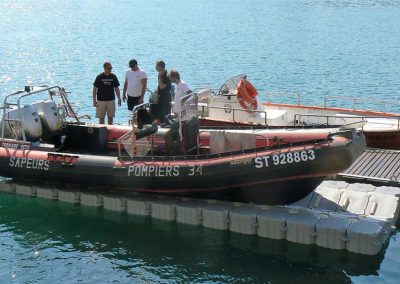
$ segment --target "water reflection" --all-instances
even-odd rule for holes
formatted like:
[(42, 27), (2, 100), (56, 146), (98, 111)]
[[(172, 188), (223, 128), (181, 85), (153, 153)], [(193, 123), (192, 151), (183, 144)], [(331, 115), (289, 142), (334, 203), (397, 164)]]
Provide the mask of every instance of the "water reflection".
[(87, 274), (99, 273), (96, 277), (109, 280), (115, 279), (119, 281), (131, 276), (137, 280), (155, 282), (198, 283), (202, 282), (219, 283), (263, 283), (268, 280), (275, 283), (311, 281), (313, 283), (339, 283), (350, 282), (350, 276), (359, 275), (376, 275), (384, 254), (372, 257), (352, 254), (347, 252), (324, 249), (314, 246), (297, 245), (286, 241), (277, 241), (191, 226), (116, 213), (104, 210), (81, 207), (68, 204), (0, 193), (1, 202), (0, 215), (2, 246), (6, 248), (2, 259), (14, 263), (13, 268), (21, 274), (47, 279), (44, 271), (40, 272), (33, 270), (40, 266), (58, 270), (60, 274), (76, 272), (74, 281), (87, 278), (81, 275), (83, 270)]

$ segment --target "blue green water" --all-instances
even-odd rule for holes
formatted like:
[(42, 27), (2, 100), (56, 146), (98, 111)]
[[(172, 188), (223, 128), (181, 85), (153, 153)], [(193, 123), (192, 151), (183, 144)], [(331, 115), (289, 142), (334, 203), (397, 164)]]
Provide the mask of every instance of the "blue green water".
[(0, 211), (0, 283), (109, 283), (113, 282), (130, 283), (349, 283), (353, 281), (357, 283), (395, 283), (398, 277), (400, 243), (393, 237), (385, 255), (368, 257), (310, 246), (302, 246), (283, 241), (276, 241), (221, 231), (210, 230), (198, 227), (119, 214), (112, 212), (87, 208), (41, 199), (31, 198), (0, 193), (1, 206)]
[[(0, 97), (27, 84), (63, 84), (80, 107), (80, 113), (94, 115), (91, 99), (92, 82), (106, 60), (110, 60), (121, 82), (129, 60), (135, 57), (149, 75), (149, 87), (156, 88), (155, 60), (164, 59), (168, 68), (178, 68), (183, 79), (193, 87), (207, 86), (218, 87), (225, 79), (244, 72), (259, 90), (297, 92), (309, 103), (321, 103), (324, 95), (392, 100), (389, 110), (399, 112), (400, 82), (400, 0), (202, 0), (146, 0), (83, 1), (73, 0), (0, 0)], [(4, 194), (0, 194), (0, 283), (170, 283), (398, 283), (400, 250), (399, 229), (394, 233), (385, 254), (374, 257), (362, 257), (346, 253), (260, 239), (199, 228), (120, 215), (42, 200)], [(117, 112), (117, 122), (126, 121), (127, 111), (121, 108)], [(376, 105), (365, 101), (362, 107), (372, 108)]]

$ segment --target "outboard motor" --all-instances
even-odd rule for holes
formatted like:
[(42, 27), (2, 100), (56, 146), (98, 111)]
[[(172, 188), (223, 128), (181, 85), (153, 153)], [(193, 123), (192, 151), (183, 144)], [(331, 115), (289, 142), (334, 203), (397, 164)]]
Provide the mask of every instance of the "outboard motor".
[(35, 106), (41, 119), (43, 123), (43, 124), (50, 133), (52, 133), (56, 132), (61, 129), (62, 125), (62, 119), (60, 114), (58, 110), (57, 104), (52, 100), (47, 100), (43, 101), (39, 101), (31, 105)]
[[(42, 124), (36, 108), (31, 105), (27, 105), (19, 109), (17, 108), (13, 109), (5, 113), (5, 120), (4, 137), (19, 140), (23, 139), (22, 126), (25, 133), (27, 141), (36, 141), (42, 137)], [(0, 126), (0, 131), (3, 124), (2, 120)], [(14, 121), (8, 121), (12, 119)]]

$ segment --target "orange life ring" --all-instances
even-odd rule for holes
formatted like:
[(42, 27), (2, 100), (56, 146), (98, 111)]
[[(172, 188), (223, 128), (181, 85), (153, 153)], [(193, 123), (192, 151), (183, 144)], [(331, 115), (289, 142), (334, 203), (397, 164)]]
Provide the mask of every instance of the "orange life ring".
[(237, 87), (237, 97), (239, 102), (242, 107), (243, 108), (249, 111), (256, 110), (257, 110), (258, 106), (258, 103), (256, 97), (258, 93), (254, 86), (248, 81), (242, 78)]

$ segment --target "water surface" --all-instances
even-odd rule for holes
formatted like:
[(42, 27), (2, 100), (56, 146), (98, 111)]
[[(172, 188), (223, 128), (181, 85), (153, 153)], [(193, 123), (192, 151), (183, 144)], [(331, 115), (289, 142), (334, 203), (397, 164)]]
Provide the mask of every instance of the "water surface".
[[(305, 103), (320, 104), (324, 96), (357, 97), (363, 100), (360, 107), (377, 109), (379, 100), (390, 100), (387, 110), (399, 112), (400, 84), (400, 1), (396, 0), (180, 0), (171, 1), (119, 0), (113, 1), (1, 0), (0, 5), (0, 96), (19, 89), (28, 84), (62, 84), (70, 93), (70, 99), (80, 106), (80, 113), (94, 116), (91, 95), (93, 81), (105, 60), (110, 60), (114, 66), (113, 70), (122, 82), (130, 58), (136, 58), (149, 75), (149, 88), (156, 88), (155, 61), (163, 58), (169, 68), (178, 68), (184, 80), (193, 87), (208, 86), (217, 87), (230, 77), (244, 72), (259, 90), (300, 93)], [(395, 231), (386, 252), (372, 258), (318, 248), (268, 240), (135, 217), (2, 193), (0, 199), (0, 283), (230, 283), (397, 283), (400, 251), (399, 230)], [(122, 108), (117, 111), (117, 122), (126, 123), (128, 112)], [(266, 99), (265, 93), (260, 93), (260, 100)]]

